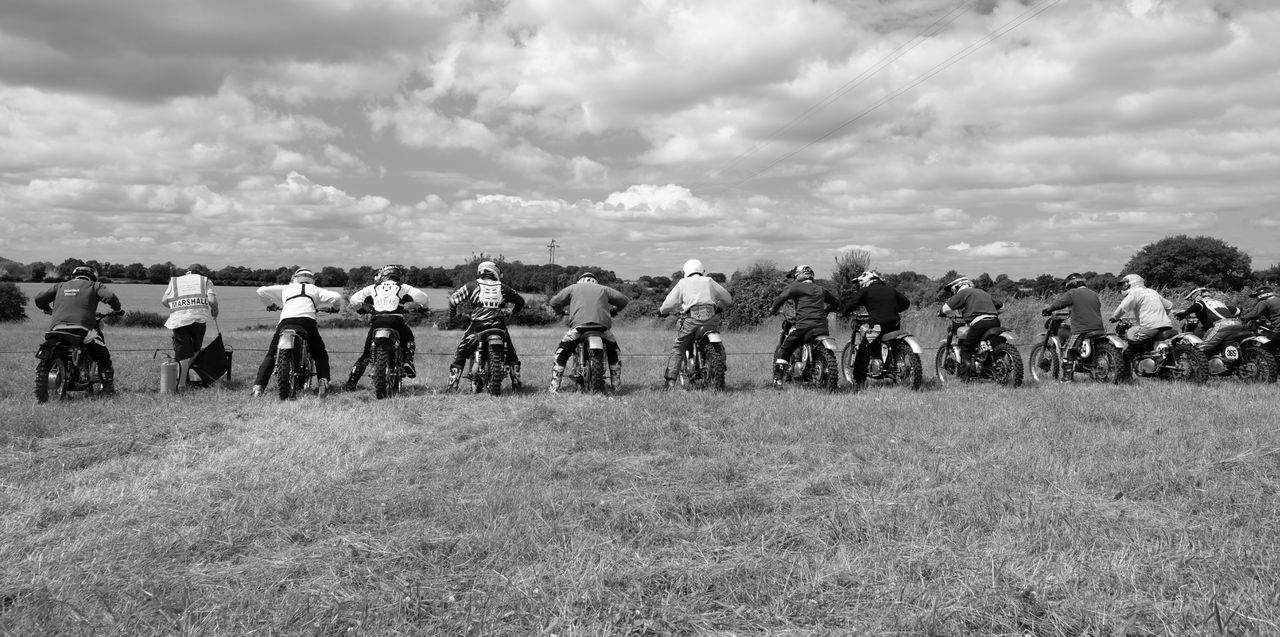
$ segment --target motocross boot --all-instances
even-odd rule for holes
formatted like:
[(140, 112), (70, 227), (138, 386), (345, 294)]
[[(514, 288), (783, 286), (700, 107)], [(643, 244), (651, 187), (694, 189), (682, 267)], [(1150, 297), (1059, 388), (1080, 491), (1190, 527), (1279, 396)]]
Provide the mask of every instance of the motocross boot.
[(774, 366), (772, 384), (775, 389), (783, 389), (783, 381), (787, 367), (787, 363), (775, 362)]
[(961, 352), (960, 359), (957, 369), (957, 373), (958, 379), (962, 382), (969, 382), (972, 369), (973, 354), (969, 352)]
[(327, 379), (320, 379), (317, 384), (317, 393), (318, 397), (324, 397), (327, 393), (329, 382)]
[(446, 391), (458, 391), (463, 369), (455, 366), (450, 366), (450, 375)]
[(1068, 351), (1064, 357), (1060, 371), (1059, 381), (1063, 383), (1069, 383), (1073, 382), (1076, 363), (1075, 351)]
[(416, 350), (416, 343), (410, 342), (406, 344), (403, 353), (403, 373), (406, 378), (416, 378), (416, 369), (413, 361)]
[(353, 391), (357, 389), (359, 379), (364, 375), (368, 362), (366, 358), (362, 356), (356, 362), (353, 366), (350, 372), (344, 387), (345, 391)]
[(611, 381), (610, 390), (617, 391), (621, 386), (622, 378), (621, 362), (609, 365)]
[(511, 385), (513, 389), (518, 390), (524, 389), (520, 374), (521, 370), (521, 367), (520, 363), (516, 363), (512, 365), (511, 364), (509, 373), (511, 381)]
[(553, 394), (558, 393), (565, 369), (563, 365), (558, 364), (553, 367), (551, 380), (548, 388), (548, 392)]
[(111, 395), (115, 393), (114, 384), (114, 374), (112, 369), (108, 368), (100, 371), (101, 386), (102, 384), (101, 394), (106, 395)]
[(260, 385), (253, 385), (251, 392), (251, 397), (259, 397), (263, 394), (264, 388)]

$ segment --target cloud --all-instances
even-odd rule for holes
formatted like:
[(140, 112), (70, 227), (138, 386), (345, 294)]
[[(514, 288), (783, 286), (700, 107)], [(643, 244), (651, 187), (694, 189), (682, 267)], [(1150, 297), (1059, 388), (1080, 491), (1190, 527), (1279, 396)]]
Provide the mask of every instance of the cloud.
[(948, 250), (959, 252), (971, 257), (1006, 258), (1027, 257), (1036, 255), (1037, 250), (1022, 246), (1019, 242), (1005, 241), (997, 241), (975, 247), (963, 242), (947, 246)]

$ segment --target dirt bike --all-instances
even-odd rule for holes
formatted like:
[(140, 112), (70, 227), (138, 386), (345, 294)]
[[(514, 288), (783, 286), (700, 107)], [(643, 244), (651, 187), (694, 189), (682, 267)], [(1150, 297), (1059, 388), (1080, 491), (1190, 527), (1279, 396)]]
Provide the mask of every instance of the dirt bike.
[[(94, 335), (82, 326), (60, 324), (45, 332), (44, 340), (34, 356), (38, 359), (35, 375), (35, 396), (38, 403), (44, 403), (54, 397), (60, 400), (65, 399), (68, 393), (82, 391), (91, 396), (101, 390), (102, 382), (97, 366), (85, 345), (86, 340)], [(102, 322), (105, 317), (124, 315), (123, 311), (95, 315), (95, 334), (105, 342), (102, 332)]]
[[(726, 354), (723, 345), (723, 339), (718, 327), (696, 326), (689, 347), (684, 350), (682, 363), (677, 378), (681, 386), (688, 389), (696, 388), (701, 389), (709, 388), (718, 391), (725, 390), (725, 376), (727, 368)], [(682, 322), (689, 314), (681, 314)], [(698, 307), (690, 309), (697, 311)], [(658, 316), (665, 317), (665, 313)]]
[[(809, 336), (792, 354), (783, 376), (785, 381), (808, 385), (825, 391), (834, 392), (838, 387), (839, 369), (836, 339), (829, 335)], [(780, 346), (794, 327), (794, 321), (785, 318), (782, 323), (779, 339)]]
[(609, 383), (605, 340), (602, 335), (608, 329), (600, 326), (585, 325), (574, 328), (583, 336), (578, 342), (566, 368), (565, 376), (574, 380), (582, 392), (605, 394), (613, 389), (613, 384)]
[[(1128, 341), (1122, 353), (1122, 362), (1116, 377), (1116, 382), (1127, 381), (1135, 376), (1202, 383), (1206, 380), (1207, 359), (1198, 346), (1203, 341), (1192, 333), (1179, 333), (1170, 326), (1161, 330), (1152, 341), (1136, 346)], [(1118, 334), (1126, 334), (1134, 327), (1130, 321), (1113, 319)]]
[[(1019, 387), (1023, 384), (1024, 371), (1020, 354), (1012, 342), (1016, 337), (1012, 331), (1002, 326), (986, 329), (972, 357), (967, 376), (969, 380), (987, 379), (1008, 387)], [(942, 317), (951, 320), (948, 332), (936, 354), (935, 373), (939, 382), (946, 384), (960, 379), (960, 345), (969, 328), (968, 321), (960, 317)]]
[[(1206, 373), (1211, 376), (1222, 377), (1233, 376), (1245, 382), (1267, 383), (1277, 381), (1277, 358), (1268, 348), (1273, 344), (1268, 336), (1247, 330), (1242, 331), (1228, 338), (1214, 351), (1206, 353)], [(1199, 326), (1199, 321), (1193, 316), (1188, 316), (1183, 323), (1183, 332), (1194, 332)]]
[[(1070, 315), (1069, 311), (1056, 311), (1049, 315), (1045, 322), (1046, 331), (1039, 335), (1041, 340), (1030, 352), (1028, 365), (1032, 378), (1038, 382), (1044, 382), (1060, 379), (1070, 335), (1064, 324)], [(1127, 343), (1116, 334), (1103, 333), (1080, 339), (1072, 376), (1083, 373), (1093, 380), (1110, 383), (1115, 381), (1121, 362), (1121, 352)]]
[(462, 376), (470, 380), (474, 393), (488, 392), (491, 396), (500, 396), (503, 381), (507, 374), (506, 358), (507, 346), (505, 328), (495, 327), (475, 333), (468, 338), (476, 339), (477, 345), (473, 353), (466, 363)]
[[(296, 399), (303, 392), (317, 390), (315, 365), (307, 343), (307, 328), (297, 325), (288, 325), (281, 330), (277, 344), (275, 372), (280, 400)], [(327, 313), (337, 313), (337, 308), (320, 310)]]
[(879, 325), (870, 325), (868, 312), (858, 311), (852, 315), (853, 334), (841, 354), (841, 369), (845, 380), (857, 387), (857, 381), (854, 374), (854, 365), (858, 347), (862, 344), (868, 344), (879, 338), (879, 346), (868, 351), (867, 379), (888, 381), (917, 390), (923, 385), (922, 354), (923, 350), (912, 334), (902, 329), (881, 335)]
[[(370, 372), (376, 399), (385, 399), (400, 393), (402, 389), (402, 384), (406, 374), (405, 367), (406, 360), (399, 330), (391, 326), (374, 327), (370, 355), (371, 368)], [(366, 306), (356, 310), (356, 314), (366, 314), (371, 312)], [(420, 308), (414, 307), (410, 311), (422, 312)]]

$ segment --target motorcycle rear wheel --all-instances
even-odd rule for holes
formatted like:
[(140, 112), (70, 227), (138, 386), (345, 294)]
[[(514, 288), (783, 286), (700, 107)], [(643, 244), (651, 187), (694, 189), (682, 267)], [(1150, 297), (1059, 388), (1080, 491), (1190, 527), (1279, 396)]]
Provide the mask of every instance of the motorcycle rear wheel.
[(1095, 380), (1106, 383), (1114, 383), (1118, 382), (1123, 371), (1124, 361), (1120, 350), (1109, 341), (1096, 344), (1092, 362), (1088, 366), (1089, 375)]
[(393, 349), (400, 345), (389, 340), (380, 340), (374, 348), (372, 362), (372, 378), (376, 399), (384, 399), (393, 396), (398, 388), (398, 362)]
[(503, 362), (505, 358), (504, 346), (500, 345), (489, 345), (488, 364), (487, 369), (488, 377), (487, 381), (489, 394), (496, 397), (500, 395), (502, 383), (505, 376)]
[(813, 344), (813, 367), (809, 372), (813, 386), (821, 390), (832, 392), (837, 391), (839, 376), (839, 365), (835, 353), (820, 344)]
[(1241, 352), (1241, 361), (1235, 371), (1237, 377), (1246, 382), (1261, 383), (1271, 383), (1277, 381), (1277, 359), (1271, 354), (1261, 349), (1251, 348)]
[(276, 374), (279, 399), (284, 400), (296, 398), (297, 394), (296, 376), (299, 365), (295, 349), (282, 349), (277, 351), (276, 364)]
[(37, 365), (35, 376), (35, 396), (38, 403), (47, 403), (52, 396), (60, 400), (65, 397), (66, 391), (67, 371), (64, 360), (58, 356), (40, 361)]
[(587, 369), (585, 371), (587, 376), (586, 381), (587, 390), (592, 393), (602, 394), (606, 393), (606, 378), (605, 351), (596, 349), (589, 349), (589, 360)]
[(894, 377), (897, 384), (906, 386), (913, 390), (919, 390), (923, 383), (923, 375), (922, 362), (920, 358), (907, 342), (899, 340), (893, 344), (891, 353), (894, 358)]
[(1207, 359), (1205, 355), (1198, 347), (1185, 343), (1179, 343), (1173, 346), (1172, 358), (1176, 369), (1170, 370), (1169, 374), (1172, 379), (1195, 383), (1204, 383), (1207, 378)]
[(726, 354), (721, 343), (708, 343), (705, 352), (706, 377), (703, 383), (709, 383), (710, 388), (715, 391), (723, 391), (725, 387), (725, 379), (727, 368)]
[(1004, 386), (1016, 388), (1023, 384), (1024, 372), (1020, 355), (1015, 346), (1006, 342), (995, 346), (992, 355), (992, 362), (991, 375), (996, 382)]

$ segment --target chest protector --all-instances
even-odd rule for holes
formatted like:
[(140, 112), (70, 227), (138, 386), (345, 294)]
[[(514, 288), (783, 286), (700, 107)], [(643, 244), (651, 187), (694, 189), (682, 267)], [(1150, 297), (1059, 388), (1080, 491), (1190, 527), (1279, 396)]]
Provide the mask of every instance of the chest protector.
[(401, 296), (400, 292), (401, 288), (400, 284), (393, 281), (385, 281), (376, 285), (371, 296), (374, 311), (380, 313), (393, 312), (399, 309)]
[(503, 295), (501, 283), (484, 280), (480, 280), (476, 289), (473, 295), (474, 302), (479, 306), (488, 309), (496, 309), (500, 308), (503, 302)]
[(1205, 299), (1203, 303), (1207, 311), (1216, 316), (1215, 321), (1227, 318), (1231, 318), (1232, 314), (1227, 305), (1220, 301), (1215, 299)]

